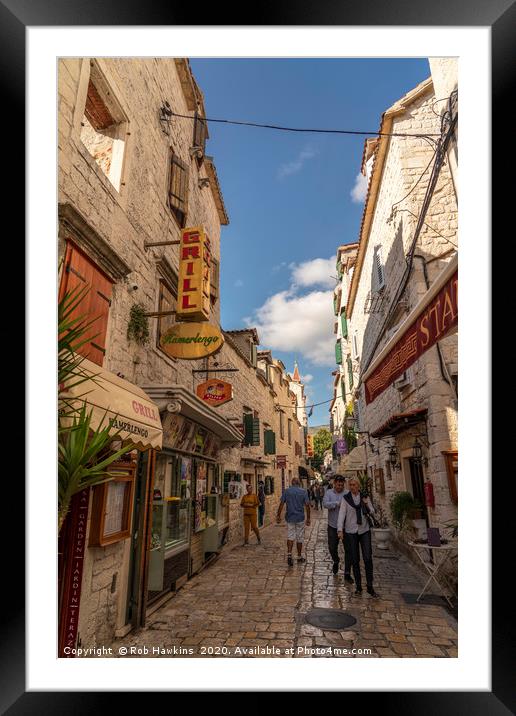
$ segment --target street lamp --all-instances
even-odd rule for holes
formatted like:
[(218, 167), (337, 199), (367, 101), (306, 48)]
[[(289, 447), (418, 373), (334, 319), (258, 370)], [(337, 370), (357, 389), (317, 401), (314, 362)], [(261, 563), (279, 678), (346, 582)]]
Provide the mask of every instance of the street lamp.
[(418, 436), (415, 436), (415, 440), (412, 446), (412, 455), (413, 459), (416, 463), (425, 465), (425, 468), (428, 464), (428, 459), (425, 457), (423, 457), (423, 453), (422, 446), (418, 439)]

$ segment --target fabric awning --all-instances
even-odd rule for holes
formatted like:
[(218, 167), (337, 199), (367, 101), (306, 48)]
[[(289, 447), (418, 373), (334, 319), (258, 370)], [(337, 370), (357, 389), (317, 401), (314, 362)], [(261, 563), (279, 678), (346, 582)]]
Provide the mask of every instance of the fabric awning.
[(341, 465), (341, 471), (360, 471), (366, 469), (366, 462), (365, 445), (355, 447), (348, 455), (343, 457), (343, 461)]
[(376, 438), (391, 435), (389, 436), (394, 436), (400, 432), (425, 419), (427, 414), (427, 408), (419, 409), (404, 413), (392, 415), (383, 425), (373, 432), (372, 431), (371, 436)]
[(162, 449), (162, 426), (158, 407), (141, 388), (84, 358), (81, 363), (80, 370), (91, 378), (71, 388), (66, 394), (67, 399), (76, 398), (80, 407), (80, 401), (86, 402), (88, 411), (92, 410), (91, 427), (96, 430), (102, 422), (103, 428), (111, 421), (113, 434), (119, 432), (115, 439), (119, 439), (125, 443), (132, 442), (138, 450)]

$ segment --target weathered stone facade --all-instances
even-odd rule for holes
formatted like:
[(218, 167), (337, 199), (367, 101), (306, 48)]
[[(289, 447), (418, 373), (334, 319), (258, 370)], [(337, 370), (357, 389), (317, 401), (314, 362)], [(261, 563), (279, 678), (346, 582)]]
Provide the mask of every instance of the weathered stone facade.
[[(148, 317), (149, 338), (145, 346), (127, 338), (127, 329), (132, 306), (139, 303), (147, 313), (158, 312), (163, 281), (172, 295), (177, 291), (179, 252), (178, 245), (146, 247), (146, 243), (179, 241), (181, 228), (169, 204), (171, 153), (178, 157), (187, 171), (187, 198), (184, 226), (204, 226), (211, 242), (211, 254), (216, 266), (220, 263), (220, 226), (228, 221), (213, 162), (193, 149), (194, 123), (189, 119), (166, 116), (166, 101), (176, 114), (205, 116), (203, 97), (185, 59), (116, 58), (103, 59), (71, 58), (58, 62), (59, 157), (59, 257), (64, 257), (68, 241), (73, 242), (113, 283), (105, 343), (103, 367), (139, 386), (182, 386), (193, 394), (202, 374), (192, 371), (209, 368), (207, 360), (178, 360), (167, 356), (159, 346), (159, 319)], [(234, 384), (234, 400), (218, 409), (219, 414), (234, 425), (242, 423), (244, 407), (258, 413), (262, 426), (267, 425), (277, 433), (276, 453), (287, 455), (286, 481), (297, 473), (302, 456), (294, 453), (294, 441), (304, 445), (293, 410), (295, 406), (283, 365), (273, 361), (265, 378), (240, 339), (245, 334), (227, 334), (225, 344), (217, 356), (218, 362), (239, 368), (236, 374), (220, 376)], [(126, 631), (131, 549), (131, 538), (108, 546), (87, 548), (85, 552), (78, 640), (84, 647), (102, 643)], [(248, 473), (274, 476), (274, 494), (267, 497), (266, 524), (273, 518), (281, 492), (281, 471), (275, 468), (274, 455), (263, 456), (263, 428), (259, 447), (223, 449), (217, 459), (220, 469)], [(93, 100), (101, 124), (102, 116), (115, 123), (102, 134), (94, 129), (85, 115), (86, 105)], [(229, 542), (240, 538), (242, 518), (239, 504), (230, 504)], [(284, 405), (285, 419), (292, 420), (291, 441), (279, 439), (279, 417), (273, 405)], [(191, 555), (194, 572), (203, 564), (202, 537), (197, 533), (191, 537)], [(217, 285), (213, 286), (210, 323), (220, 326), (220, 299)], [(160, 319), (167, 325), (175, 322), (173, 318)], [(243, 464), (242, 458), (261, 461)]]
[[(451, 498), (446, 462), (443, 452), (457, 450), (457, 333), (453, 332), (421, 355), (404, 374), (366, 406), (363, 378), (371, 364), (457, 253), (457, 199), (448, 161), (442, 166), (414, 252), (412, 268), (400, 300), (393, 300), (404, 277), (416, 226), (428, 183), (434, 152), (434, 142), (420, 137), (382, 137), (374, 142), (366, 142), (362, 170), (368, 177), (368, 193), (364, 209), (358, 255), (350, 289), (347, 311), (349, 336), (352, 346), (353, 371), (357, 378), (355, 417), (359, 420), (358, 430), (368, 433), (365, 440), (368, 472), (371, 478), (383, 471), (383, 480), (372, 479), (376, 501), (387, 507), (394, 492), (405, 491), (415, 494), (411, 462), (416, 434), (423, 444), (423, 480), (432, 482), (436, 507), (427, 507), (428, 525), (440, 527), (441, 535), (450, 535), (446, 522), (457, 522), (457, 508)], [(431, 78), (410, 92), (383, 115), (381, 131), (388, 133), (440, 135), (442, 119), (434, 109), (436, 98)], [(387, 430), (379, 439), (370, 437), (393, 416), (424, 409), (428, 412), (420, 422), (391, 436)], [(400, 468), (394, 469), (389, 462), (389, 448), (396, 445)]]

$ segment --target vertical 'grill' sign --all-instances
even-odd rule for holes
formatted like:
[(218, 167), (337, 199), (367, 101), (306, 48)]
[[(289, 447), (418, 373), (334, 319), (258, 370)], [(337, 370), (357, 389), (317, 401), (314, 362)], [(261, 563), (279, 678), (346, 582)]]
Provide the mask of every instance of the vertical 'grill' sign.
[(179, 274), (178, 297), (176, 316), (176, 320), (189, 321), (208, 321), (210, 314), (210, 271), (211, 255), (209, 238), (202, 227), (184, 228), (181, 235), (179, 263)]

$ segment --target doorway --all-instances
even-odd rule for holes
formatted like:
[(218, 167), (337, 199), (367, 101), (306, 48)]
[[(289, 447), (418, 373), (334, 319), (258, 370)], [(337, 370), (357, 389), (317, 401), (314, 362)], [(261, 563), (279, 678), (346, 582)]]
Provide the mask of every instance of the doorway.
[(408, 458), (409, 463), (410, 477), (413, 497), (421, 503), (422, 507), (423, 517), (426, 522), (428, 528), (429, 525), (428, 512), (425, 504), (424, 483), (424, 478), (423, 469), (421, 463), (412, 458)]

